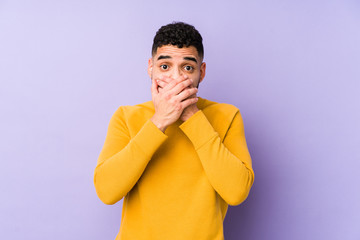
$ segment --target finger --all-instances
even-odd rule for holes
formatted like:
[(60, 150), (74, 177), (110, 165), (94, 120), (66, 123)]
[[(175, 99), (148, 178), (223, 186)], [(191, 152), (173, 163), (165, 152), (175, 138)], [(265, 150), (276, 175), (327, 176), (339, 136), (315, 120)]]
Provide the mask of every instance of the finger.
[(196, 92), (197, 94), (198, 90), (197, 88), (187, 88), (181, 92), (177, 95), (177, 98), (181, 101), (182, 101), (190, 97), (196, 97)]
[(156, 82), (158, 86), (158, 90), (160, 88), (165, 88), (173, 79), (167, 76), (163, 76), (163, 75), (157, 78), (155, 78)]
[(162, 88), (166, 87), (166, 85), (170, 84), (168, 88), (164, 90), (169, 90), (178, 84), (178, 83), (183, 81), (189, 78), (186, 74), (182, 75), (177, 79), (172, 78), (168, 76), (162, 76), (158, 79), (160, 80), (165, 84), (161, 85), (159, 84)]
[(164, 77), (164, 80), (168, 82), (168, 85), (167, 85), (165, 90), (170, 90), (174, 88), (175, 86), (181, 82), (182, 82), (189, 78), (188, 77), (187, 75), (181, 75), (179, 78), (175, 79), (168, 77)]
[(154, 95), (158, 94), (158, 85), (156, 80), (152, 80), (151, 92), (153, 96)]
[(166, 81), (158, 80), (157, 83), (160, 88), (164, 88), (168, 83), (164, 82)]
[(193, 82), (193, 80), (191, 79), (188, 79), (184, 80), (178, 83), (170, 90), (168, 91), (172, 94), (177, 95), (185, 89), (189, 87), (192, 88), (191, 86)]
[(182, 109), (184, 109), (189, 106), (196, 103), (198, 101), (198, 97), (194, 97), (196, 98), (189, 98), (181, 102)]

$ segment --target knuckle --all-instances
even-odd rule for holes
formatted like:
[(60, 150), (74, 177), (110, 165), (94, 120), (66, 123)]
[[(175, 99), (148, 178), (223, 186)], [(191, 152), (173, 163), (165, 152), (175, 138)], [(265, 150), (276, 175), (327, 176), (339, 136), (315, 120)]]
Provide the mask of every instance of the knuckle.
[(177, 104), (175, 108), (178, 112), (179, 111), (183, 108), (182, 107), (179, 103), (178, 106)]
[(176, 102), (174, 98), (170, 98), (172, 99), (168, 99), (168, 102), (172, 105), (176, 105)]
[(164, 94), (164, 99), (168, 101), (171, 99), (171, 95), (167, 94)]

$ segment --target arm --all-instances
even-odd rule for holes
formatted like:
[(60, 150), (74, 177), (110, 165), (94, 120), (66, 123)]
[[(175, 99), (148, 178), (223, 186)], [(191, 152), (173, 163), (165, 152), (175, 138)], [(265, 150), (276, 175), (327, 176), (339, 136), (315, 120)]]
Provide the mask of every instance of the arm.
[(124, 119), (124, 114), (122, 108), (119, 108), (111, 118), (105, 142), (102, 150), (100, 154), (94, 175), (94, 183), (98, 197), (106, 204), (114, 204), (123, 198), (132, 188), (141, 176), (151, 158), (160, 145), (168, 138), (149, 120), (145, 123), (138, 133), (131, 139)]
[(165, 140), (168, 137), (163, 133), (167, 127), (179, 118), (184, 108), (197, 102), (197, 98), (187, 98), (197, 92), (196, 88), (186, 89), (193, 82), (186, 77), (181, 77), (166, 86), (164, 91), (159, 91), (156, 81), (152, 80), (152, 99), (154, 104), (155, 112), (151, 119), (146, 122), (138, 133), (132, 139), (129, 135), (124, 114), (121, 108), (115, 113), (110, 122), (107, 135), (104, 146), (99, 157), (97, 166), (94, 175), (94, 182), (97, 194), (102, 201), (107, 204), (113, 204), (122, 199), (132, 188), (140, 178), (152, 156)]
[(217, 193), (230, 205), (237, 205), (244, 201), (248, 195), (254, 180), (254, 174), (252, 167), (251, 159), (246, 144), (242, 119), (239, 111), (237, 111), (222, 143), (218, 133), (215, 131), (202, 111), (199, 111), (180, 126), (180, 127), (192, 142), (203, 166), (206, 174), (211, 184)]

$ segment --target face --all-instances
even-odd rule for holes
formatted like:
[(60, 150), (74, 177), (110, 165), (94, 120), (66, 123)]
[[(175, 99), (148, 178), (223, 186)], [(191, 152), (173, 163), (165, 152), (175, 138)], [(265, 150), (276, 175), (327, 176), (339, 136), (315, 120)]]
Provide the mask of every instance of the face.
[[(176, 79), (182, 75), (186, 75), (193, 80), (193, 87), (198, 87), (199, 83), (202, 81), (205, 76), (206, 65), (199, 56), (196, 48), (192, 46), (188, 47), (179, 48), (176, 46), (170, 45), (166, 45), (158, 48), (156, 54), (149, 59), (148, 68), (148, 73), (151, 79), (155, 80), (163, 76), (168, 77), (172, 79)], [(167, 79), (167, 83), (172, 80)]]

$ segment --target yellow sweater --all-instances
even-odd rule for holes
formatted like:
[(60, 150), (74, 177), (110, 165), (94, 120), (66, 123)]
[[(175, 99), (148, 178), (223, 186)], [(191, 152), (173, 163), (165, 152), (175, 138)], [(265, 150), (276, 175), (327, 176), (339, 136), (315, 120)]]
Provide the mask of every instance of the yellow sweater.
[(238, 109), (228, 104), (220, 104), (200, 98), (197, 104), (200, 110), (185, 122), (179, 120), (167, 128), (164, 134), (149, 120), (155, 112), (151, 101), (134, 106), (121, 106), (111, 118), (105, 142), (99, 157), (94, 176), (94, 184), (99, 197), (105, 204), (114, 204), (124, 197), (120, 230), (116, 239), (127, 240), (157, 239), (162, 240), (218, 240), (223, 239), (223, 221), (225, 217), (228, 205), (237, 205), (246, 199), (254, 180), (254, 173), (252, 169), (251, 159), (246, 144), (242, 119)]

